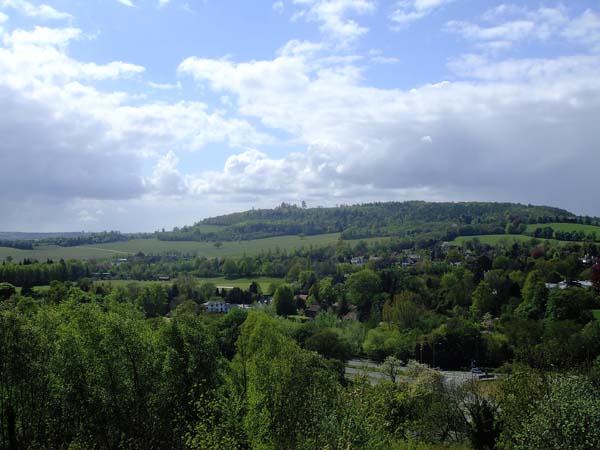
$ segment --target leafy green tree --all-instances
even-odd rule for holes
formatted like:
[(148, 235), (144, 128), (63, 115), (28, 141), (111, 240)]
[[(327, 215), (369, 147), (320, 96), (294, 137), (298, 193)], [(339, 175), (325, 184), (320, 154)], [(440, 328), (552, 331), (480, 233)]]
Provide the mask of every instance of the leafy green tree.
[(379, 276), (373, 271), (369, 269), (364, 269), (360, 271), (352, 274), (348, 278), (345, 284), (346, 288), (347, 296), (350, 302), (356, 306), (362, 319), (367, 318), (373, 306), (374, 297), (381, 292), (381, 284)]
[(301, 292), (307, 293), (313, 285), (317, 283), (318, 279), (317, 274), (312, 270), (304, 270), (299, 273), (298, 277), (298, 281), (300, 288)]
[(166, 314), (168, 302), (168, 293), (166, 287), (158, 283), (153, 283), (143, 287), (137, 298), (137, 302), (145, 313), (148, 318), (158, 317)]
[(500, 445), (500, 449), (531, 450), (564, 449), (581, 450), (591, 450), (600, 448), (600, 435), (597, 431), (600, 427), (600, 392), (583, 377), (571, 376), (560, 376), (550, 380), (547, 393), (537, 398), (524, 398), (531, 402), (519, 416), (519, 423), (509, 422), (511, 426), (507, 427), (503, 433)]
[(295, 304), (293, 289), (288, 285), (281, 285), (276, 289), (273, 299), (273, 305), (277, 314), (283, 316), (292, 315), (296, 313), (296, 302)]
[(329, 330), (323, 330), (317, 332), (305, 340), (304, 348), (314, 351), (327, 358), (345, 361), (351, 357), (349, 346), (333, 331)]
[(536, 319), (541, 317), (544, 313), (548, 292), (540, 273), (534, 270), (527, 275), (522, 291), (523, 302), (518, 307), (515, 312), (518, 315), (526, 319)]
[(400, 360), (393, 356), (389, 356), (385, 358), (385, 359), (382, 365), (382, 370), (389, 378), (392, 383), (396, 383), (396, 379), (400, 372), (402, 364)]
[(449, 308), (456, 306), (466, 307), (470, 306), (473, 289), (473, 273), (463, 267), (460, 267), (443, 275), (441, 282), (441, 286), (445, 301), (445, 305)]
[(470, 309), (473, 316), (480, 318), (487, 313), (496, 313), (496, 300), (494, 292), (489, 284), (485, 281), (481, 281), (473, 293), (472, 302)]
[(7, 300), (16, 294), (16, 287), (9, 283), (0, 283), (0, 301)]
[(418, 327), (421, 312), (417, 305), (419, 299), (418, 295), (408, 291), (406, 291), (394, 296), (393, 302), (386, 302), (383, 309), (382, 318), (384, 321), (396, 327), (400, 330), (404, 330)]
[(238, 277), (239, 273), (238, 265), (236, 263), (233, 259), (226, 259), (223, 264), (222, 267), (222, 271), (225, 277), (229, 279), (233, 279)]
[(242, 327), (240, 346), (244, 346), (246, 363), (238, 366), (242, 371), (244, 366), (247, 389), (247, 414), (243, 422), (252, 448), (275, 450), (293, 450), (299, 448), (319, 448), (317, 443), (322, 429), (322, 418), (328, 411), (331, 396), (335, 394), (339, 388), (332, 373), (328, 369), (322, 358), (315, 353), (302, 350), (295, 342), (282, 334), (274, 320), (263, 314), (251, 313)]
[(593, 318), (590, 310), (597, 306), (593, 293), (580, 288), (568, 288), (566, 289), (555, 289), (549, 294), (547, 302), (546, 315), (547, 319), (552, 320), (573, 320), (583, 324), (589, 322)]

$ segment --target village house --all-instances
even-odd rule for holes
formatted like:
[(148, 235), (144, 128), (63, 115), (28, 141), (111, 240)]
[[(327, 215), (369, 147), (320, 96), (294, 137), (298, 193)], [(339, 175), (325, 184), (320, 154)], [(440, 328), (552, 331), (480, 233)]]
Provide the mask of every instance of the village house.
[(222, 301), (210, 301), (206, 302), (201, 305), (204, 310), (208, 313), (220, 313), (224, 314), (229, 312), (231, 309), (231, 305)]

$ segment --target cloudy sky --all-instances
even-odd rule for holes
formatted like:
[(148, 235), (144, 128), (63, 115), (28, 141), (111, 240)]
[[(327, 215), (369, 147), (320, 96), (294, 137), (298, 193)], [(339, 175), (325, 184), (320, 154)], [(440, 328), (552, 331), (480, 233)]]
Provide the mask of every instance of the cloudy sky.
[(600, 0), (498, 2), (490, 0), (71, 0), (0, 0), (0, 230), (101, 230), (146, 231), (184, 225), (214, 214), (305, 200), (310, 206), (385, 200), (493, 200), (555, 205), (583, 214), (600, 214)]

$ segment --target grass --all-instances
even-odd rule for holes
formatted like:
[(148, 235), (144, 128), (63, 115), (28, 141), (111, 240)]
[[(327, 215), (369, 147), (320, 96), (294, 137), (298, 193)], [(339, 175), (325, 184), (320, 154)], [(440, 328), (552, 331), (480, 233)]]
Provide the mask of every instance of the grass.
[(288, 251), (302, 247), (318, 247), (334, 244), (340, 238), (338, 233), (302, 237), (296, 236), (284, 236), (253, 240), (230, 242), (223, 242), (220, 248), (215, 247), (214, 243), (208, 242), (184, 241), (160, 241), (156, 239), (142, 239), (104, 244), (78, 246), (74, 247), (43, 246), (37, 247), (32, 250), (23, 250), (4, 247), (0, 247), (0, 260), (5, 260), (9, 255), (16, 261), (21, 261), (26, 258), (44, 261), (49, 258), (54, 260), (65, 259), (109, 259), (118, 256), (122, 257), (140, 252), (147, 254), (180, 253), (190, 253), (208, 257), (240, 257), (244, 255), (252, 256), (268, 250), (275, 251), (276, 249)]
[(600, 238), (600, 226), (580, 224), (566, 223), (547, 223), (543, 224), (529, 224), (527, 227), (527, 232), (534, 232), (538, 228), (552, 227), (554, 231), (571, 232), (577, 232), (582, 231), (587, 234), (595, 232)]
[[(282, 236), (245, 241), (223, 242), (221, 247), (216, 247), (213, 242), (181, 241), (162, 241), (155, 239), (141, 239), (112, 243), (71, 247), (45, 246), (36, 247), (32, 250), (22, 250), (4, 247), (0, 247), (0, 262), (10, 256), (16, 261), (21, 261), (26, 258), (44, 261), (48, 259), (57, 260), (82, 259), (86, 260), (97, 259), (110, 259), (116, 257), (123, 257), (140, 252), (148, 254), (188, 253), (210, 258), (215, 257), (241, 257), (245, 255), (254, 256), (264, 251), (272, 250), (290, 251), (303, 247), (321, 247), (335, 244), (340, 237), (340, 233), (331, 233), (304, 237), (296, 236)], [(389, 238), (370, 238), (362, 240), (368, 242), (376, 241)]]
[[(509, 245), (516, 242), (528, 242), (534, 238), (524, 235), (514, 235), (500, 234), (498, 235), (488, 235), (466, 236), (460, 236), (454, 239), (451, 243), (461, 246), (466, 244), (466, 242), (478, 239), (481, 244), (495, 246), (504, 243)], [(569, 243), (569, 242), (550, 239), (542, 241), (548, 241), (554, 244), (565, 245)]]
[[(252, 282), (254, 281), (258, 283), (263, 293), (270, 294), (269, 287), (273, 284), (279, 284), (284, 282), (284, 280), (280, 278), (263, 277), (247, 278), (241, 278), (233, 280), (226, 279), (222, 277), (218, 277), (214, 278), (200, 278), (198, 279), (200, 283), (212, 283), (220, 287), (237, 287), (241, 289), (247, 290)], [(143, 285), (158, 283), (158, 281), (148, 281), (126, 280), (104, 280), (97, 283), (111, 284), (114, 286), (121, 285), (125, 286), (131, 283), (135, 283)]]
[(59, 247), (58, 246), (40, 246), (30, 250), (23, 250), (4, 247), (0, 247), (0, 260), (5, 260), (9, 255), (16, 261), (21, 261), (26, 258), (31, 259), (36, 259), (42, 261), (49, 259), (56, 260), (63, 259), (67, 260), (72, 259), (102, 259), (111, 258), (117, 255), (126, 255), (126, 253), (94, 246)]

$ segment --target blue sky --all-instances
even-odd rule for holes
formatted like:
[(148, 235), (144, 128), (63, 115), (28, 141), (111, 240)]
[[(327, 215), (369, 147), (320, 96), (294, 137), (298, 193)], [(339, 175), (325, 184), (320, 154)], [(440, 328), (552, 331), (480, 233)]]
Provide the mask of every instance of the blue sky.
[(600, 215), (600, 201), (597, 195), (600, 123), (600, 1), (594, 0), (565, 2), (453, 0), (286, 0), (281, 1), (187, 0), (0, 0), (0, 135), (5, 137), (0, 143), (0, 230), (102, 230), (145, 231), (184, 225), (214, 214), (304, 200), (315, 206), (383, 200), (493, 200), (555, 205), (583, 214)]

